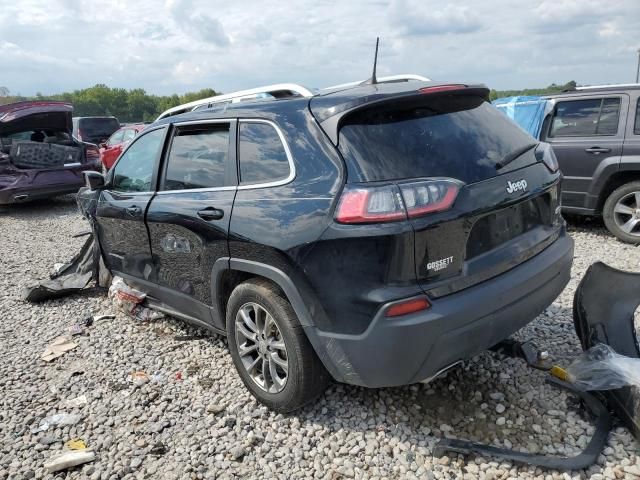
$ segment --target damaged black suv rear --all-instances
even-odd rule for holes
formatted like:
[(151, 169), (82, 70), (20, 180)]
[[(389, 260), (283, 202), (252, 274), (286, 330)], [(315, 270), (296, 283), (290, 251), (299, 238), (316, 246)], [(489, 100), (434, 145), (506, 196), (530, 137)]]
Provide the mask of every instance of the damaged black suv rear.
[(107, 268), (147, 294), (157, 308), (227, 336), (233, 360), (244, 383), (259, 400), (278, 411), (291, 411), (321, 394), (330, 379), (370, 387), (395, 386), (428, 380), (455, 364), (493, 346), (528, 323), (555, 299), (569, 280), (573, 251), (559, 208), (560, 174), (552, 151), (520, 130), (487, 102), (488, 90), (484, 87), (412, 81), (348, 87), (314, 95), (297, 95), (265, 101), (244, 102), (170, 117), (151, 125), (129, 145), (105, 179), (92, 173), (91, 188), (78, 196), (82, 208), (94, 224)]

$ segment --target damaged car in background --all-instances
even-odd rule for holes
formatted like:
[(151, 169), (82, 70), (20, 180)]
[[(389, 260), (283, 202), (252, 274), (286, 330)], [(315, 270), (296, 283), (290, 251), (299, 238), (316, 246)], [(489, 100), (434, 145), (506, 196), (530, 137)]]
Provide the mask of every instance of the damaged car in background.
[(156, 121), (132, 140), (106, 176), (96, 172), (86, 173), (88, 187), (78, 194), (79, 206), (93, 227), (97, 251), (110, 272), (144, 293), (149, 306), (227, 336), (232, 358), (243, 383), (258, 400), (280, 413), (295, 410), (320, 395), (331, 380), (369, 387), (390, 387), (426, 381), (509, 337), (551, 304), (569, 281), (574, 247), (559, 209), (561, 175), (551, 148), (529, 136), (489, 104), (486, 86), (408, 80), (347, 86), (316, 92), (289, 83), (288, 92), (264, 98), (172, 116)]
[(0, 106), (0, 205), (11, 204), (76, 192), (84, 183), (83, 172), (97, 170), (101, 167), (98, 147), (92, 144), (78, 141), (72, 135), (72, 104), (53, 101), (27, 101)]

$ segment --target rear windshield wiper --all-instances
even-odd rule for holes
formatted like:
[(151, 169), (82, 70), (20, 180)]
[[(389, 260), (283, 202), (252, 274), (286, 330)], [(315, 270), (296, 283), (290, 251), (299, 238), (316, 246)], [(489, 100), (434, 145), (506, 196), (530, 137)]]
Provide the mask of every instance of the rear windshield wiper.
[(534, 142), (526, 145), (520, 148), (515, 150), (507, 155), (499, 162), (495, 164), (495, 168), (499, 170), (499, 169), (503, 168), (514, 160), (520, 156), (538, 145), (538, 142)]

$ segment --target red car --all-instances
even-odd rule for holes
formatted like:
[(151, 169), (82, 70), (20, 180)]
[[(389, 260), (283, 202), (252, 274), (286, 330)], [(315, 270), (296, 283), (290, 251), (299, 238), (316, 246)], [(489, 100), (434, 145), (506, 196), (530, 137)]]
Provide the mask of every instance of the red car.
[(103, 165), (107, 170), (111, 168), (124, 149), (133, 138), (147, 126), (144, 124), (132, 124), (122, 127), (111, 135), (111, 137), (104, 143), (100, 145), (100, 158)]

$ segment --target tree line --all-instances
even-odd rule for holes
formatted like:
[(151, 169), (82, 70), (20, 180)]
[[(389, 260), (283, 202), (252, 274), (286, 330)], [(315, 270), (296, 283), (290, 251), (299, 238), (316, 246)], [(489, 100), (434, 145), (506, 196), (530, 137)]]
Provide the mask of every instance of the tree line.
[(175, 94), (166, 96), (153, 95), (140, 88), (128, 90), (123, 88), (111, 88), (103, 84), (99, 84), (92, 87), (53, 95), (43, 95), (38, 93), (34, 96), (11, 95), (9, 90), (5, 87), (0, 87), (0, 105), (14, 102), (32, 100), (57, 100), (71, 103), (74, 107), (74, 116), (115, 116), (121, 122), (142, 122), (153, 121), (161, 113), (169, 108), (196, 100), (218, 95), (214, 89), (207, 88), (194, 92), (190, 92), (180, 95)]
[[(121, 122), (133, 122), (152, 121), (161, 113), (171, 107), (220, 94), (213, 89), (208, 88), (193, 92), (188, 92), (182, 95), (175, 94), (166, 96), (153, 95), (140, 88), (128, 90), (123, 88), (111, 88), (103, 84), (99, 84), (89, 88), (53, 95), (43, 95), (39, 93), (31, 97), (16, 95), (11, 95), (9, 89), (0, 86), (0, 105), (19, 101), (32, 100), (58, 100), (73, 103), (75, 116), (115, 116)], [(507, 90), (503, 91), (491, 90), (490, 95), (491, 100), (503, 97), (521, 95), (539, 95), (555, 93), (576, 88), (576, 81), (571, 81), (561, 85), (553, 83), (547, 87), (519, 90)]]

